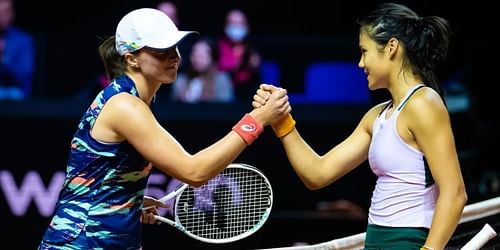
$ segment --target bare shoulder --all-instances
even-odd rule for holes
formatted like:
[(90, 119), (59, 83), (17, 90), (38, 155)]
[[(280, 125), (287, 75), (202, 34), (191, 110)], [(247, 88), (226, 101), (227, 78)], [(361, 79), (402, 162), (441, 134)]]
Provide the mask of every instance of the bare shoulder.
[(108, 114), (112, 114), (113, 116), (121, 118), (121, 119), (132, 118), (135, 116), (145, 113), (151, 113), (149, 106), (145, 103), (139, 98), (128, 93), (120, 93), (110, 98), (106, 104), (108, 112)]
[(428, 87), (417, 90), (409, 100), (402, 112), (404, 114), (406, 113), (411, 120), (417, 122), (432, 122), (441, 120), (448, 119), (448, 112), (444, 102), (440, 95), (433, 89)]
[(384, 108), (388, 105), (389, 101), (387, 101), (377, 104), (368, 110), (365, 114), (362, 119), (361, 124), (367, 131), (371, 132), (371, 129), (374, 122), (378, 115), (382, 112)]
[(142, 125), (141, 122), (148, 121), (147, 116), (153, 116), (148, 106), (140, 99), (128, 93), (120, 93), (111, 97), (104, 105), (92, 130), (92, 136), (99, 140), (109, 142), (117, 142), (122, 141), (128, 137), (127, 135), (128, 131), (134, 131), (129, 128), (136, 128)]
[(387, 101), (377, 104), (368, 110), (365, 115), (364, 119), (369, 119), (367, 120), (373, 121), (384, 109), (389, 103), (389, 101)]
[(143, 126), (150, 123), (149, 121), (154, 121), (154, 116), (149, 106), (139, 98), (128, 93), (119, 93), (109, 99), (105, 105), (100, 115), (101, 124), (119, 134), (123, 135), (126, 131), (130, 131), (130, 128), (135, 128)]

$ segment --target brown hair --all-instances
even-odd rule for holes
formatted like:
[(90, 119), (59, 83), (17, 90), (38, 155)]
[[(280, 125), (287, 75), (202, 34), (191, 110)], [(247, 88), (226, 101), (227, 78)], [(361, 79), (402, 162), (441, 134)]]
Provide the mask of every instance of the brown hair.
[(442, 65), (445, 61), (449, 44), (449, 39), (451, 34), (450, 25), (446, 19), (436, 16), (419, 17), (414, 11), (403, 5), (392, 3), (383, 3), (364, 19), (359, 21), (360, 26), (360, 31), (365, 33), (379, 45), (384, 45), (393, 37), (398, 39), (402, 42), (405, 49), (405, 64), (409, 65), (413, 72), (420, 77), (421, 77), (425, 84), (431, 87), (443, 96), (436, 72), (436, 68)]
[(103, 61), (107, 77), (111, 80), (125, 73), (127, 68), (127, 63), (124, 57), (120, 55), (116, 49), (115, 44), (115, 36), (111, 36), (102, 42), (102, 44), (98, 47), (98, 51), (102, 61)]

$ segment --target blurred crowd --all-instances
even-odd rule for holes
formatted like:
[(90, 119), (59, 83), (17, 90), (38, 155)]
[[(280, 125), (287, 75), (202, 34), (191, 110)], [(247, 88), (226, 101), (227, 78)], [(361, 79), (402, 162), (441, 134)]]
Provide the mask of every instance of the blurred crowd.
[(13, 0), (0, 0), (0, 100), (22, 100), (30, 97), (31, 95), (35, 65), (35, 46), (31, 34), (14, 25), (15, 14), (14, 4)]
[[(189, 103), (210, 102), (228, 103), (240, 100), (250, 100), (261, 79), (260, 71), (261, 61), (260, 53), (250, 40), (250, 25), (247, 15), (243, 9), (233, 8), (226, 13), (224, 27), (221, 27), (221, 35), (209, 35), (203, 34), (186, 38), (178, 47), (181, 58), (181, 64), (177, 80), (173, 84), (163, 85), (157, 98), (168, 101)], [(104, 72), (95, 78), (77, 94), (79, 98), (90, 99), (109, 82)], [(172, 2), (165, 1), (157, 3), (156, 8), (167, 14), (181, 30), (182, 24), (177, 5)]]

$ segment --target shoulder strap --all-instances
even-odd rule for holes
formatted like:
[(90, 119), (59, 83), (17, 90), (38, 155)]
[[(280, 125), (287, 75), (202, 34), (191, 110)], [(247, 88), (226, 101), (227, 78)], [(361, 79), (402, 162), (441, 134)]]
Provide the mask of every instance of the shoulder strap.
[(380, 117), (384, 111), (388, 109), (388, 108), (392, 106), (393, 102), (392, 104), (392, 100), (388, 100), (390, 101), (386, 101), (385, 105), (381, 111), (379, 112), (378, 117)]
[(426, 86), (423, 84), (419, 84), (415, 86), (411, 89), (403, 100), (399, 105), (396, 110), (399, 111), (402, 109), (412, 95), (419, 89)]

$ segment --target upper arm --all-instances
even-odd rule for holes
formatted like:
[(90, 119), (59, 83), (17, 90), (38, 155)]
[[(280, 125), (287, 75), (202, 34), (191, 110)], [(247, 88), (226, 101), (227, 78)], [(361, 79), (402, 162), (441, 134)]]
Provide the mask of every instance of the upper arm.
[(325, 154), (323, 164), (323, 168), (326, 170), (325, 177), (329, 179), (329, 183), (334, 181), (343, 176), (367, 160), (369, 147), (371, 141), (372, 127), (374, 121), (383, 106), (377, 105), (366, 113), (354, 130), (346, 139)]
[(178, 171), (180, 169), (172, 167), (186, 160), (190, 156), (181, 146), (159, 123), (154, 116), (149, 107), (141, 100), (137, 97), (125, 94), (120, 94), (108, 100), (108, 114), (112, 117), (109, 119), (109, 127), (118, 135), (123, 138), (129, 143), (146, 159), (170, 174), (176, 175), (174, 171)]
[(451, 187), (457, 187), (463, 184), (458, 158), (456, 151), (453, 132), (451, 126), (450, 118), (446, 108), (440, 96), (434, 91), (425, 87), (422, 91), (415, 93), (415, 97), (408, 104), (407, 111), (410, 112), (408, 117), (411, 119), (408, 126), (411, 133), (413, 134), (418, 146), (425, 156), (434, 179), (440, 188)]

